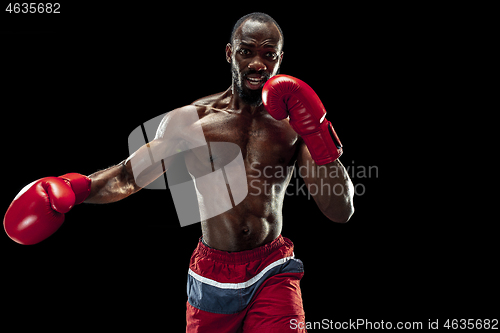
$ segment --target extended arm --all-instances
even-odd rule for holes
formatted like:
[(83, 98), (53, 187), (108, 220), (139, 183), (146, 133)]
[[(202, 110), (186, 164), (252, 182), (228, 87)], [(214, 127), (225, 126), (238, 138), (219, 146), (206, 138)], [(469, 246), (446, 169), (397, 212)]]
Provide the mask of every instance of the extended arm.
[(192, 126), (198, 119), (196, 108), (191, 105), (168, 112), (159, 125), (154, 140), (142, 146), (125, 160), (118, 164), (107, 169), (99, 171), (89, 176), (92, 181), (91, 192), (85, 203), (109, 203), (121, 200), (145, 187), (164, 173), (182, 150), (181, 146), (185, 143), (184, 134), (189, 133), (191, 141), (199, 135), (204, 142), (201, 126)]
[[(96, 172), (88, 177), (92, 180), (90, 194), (84, 203), (95, 203), (100, 204), (116, 202), (125, 198), (143, 188), (163, 174), (168, 168), (175, 157), (175, 153), (170, 156), (166, 155), (165, 150), (174, 150), (177, 146), (174, 141), (167, 143), (162, 140), (156, 139), (140, 148), (128, 158), (120, 163), (107, 169)], [(151, 162), (150, 156), (169, 156), (152, 163)], [(136, 170), (142, 170), (135, 178), (133, 170), (133, 165)], [(163, 151), (163, 153), (158, 153), (158, 151)]]
[(123, 199), (130, 195), (135, 193), (141, 189), (136, 183), (133, 176), (130, 163), (126, 160), (105, 170), (98, 171), (89, 176), (92, 181), (90, 195), (85, 201), (85, 203), (97, 203), (99, 204), (115, 202)]
[[(108, 169), (96, 172), (88, 177), (77, 173), (71, 173), (58, 177), (46, 177), (33, 182), (24, 187), (13, 200), (4, 217), (4, 228), (11, 239), (21, 244), (35, 244), (45, 239), (54, 233), (64, 222), (65, 214), (75, 206), (83, 202), (92, 203), (108, 203), (120, 200), (138, 191), (153, 181), (166, 171), (179, 151), (179, 147), (183, 139), (182, 133), (190, 133), (189, 126), (198, 120), (196, 110), (193, 106), (177, 109), (167, 114), (162, 120), (159, 126), (154, 140), (140, 147), (126, 160)], [(202, 137), (201, 126), (198, 127)]]

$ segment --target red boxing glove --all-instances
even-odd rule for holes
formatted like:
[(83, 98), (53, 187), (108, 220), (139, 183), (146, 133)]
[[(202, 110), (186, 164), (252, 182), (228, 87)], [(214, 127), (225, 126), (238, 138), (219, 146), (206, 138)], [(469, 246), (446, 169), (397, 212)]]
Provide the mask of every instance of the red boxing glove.
[(13, 240), (24, 245), (30, 245), (38, 243), (52, 235), (62, 224), (65, 218), (64, 214), (76, 205), (81, 203), (87, 198), (90, 193), (91, 181), (88, 177), (75, 173), (71, 173), (58, 177), (48, 177), (37, 180), (23, 188), (14, 199), (7, 211), (4, 218), (4, 228), (9, 237)]
[(332, 126), (330, 121), (326, 120), (326, 111), (322, 103), (317, 95), (309, 85), (299, 79), (286, 75), (276, 75), (267, 81), (262, 90), (262, 99), (265, 107), (271, 116), (277, 120), (281, 120), (289, 116), (290, 118), (289, 122), (292, 127), (303, 139), (317, 165), (322, 165), (335, 161), (342, 153), (342, 145)]

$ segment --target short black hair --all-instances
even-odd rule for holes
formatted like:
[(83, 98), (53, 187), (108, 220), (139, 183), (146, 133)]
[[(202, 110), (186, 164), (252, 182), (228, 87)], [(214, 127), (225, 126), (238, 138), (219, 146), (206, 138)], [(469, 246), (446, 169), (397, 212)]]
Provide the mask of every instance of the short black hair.
[(255, 12), (246, 15), (242, 17), (238, 20), (234, 26), (231, 35), (230, 40), (231, 46), (233, 43), (235, 34), (237, 29), (248, 19), (262, 23), (265, 23), (270, 22), (276, 25), (280, 33), (282, 42), (282, 48), (284, 44), (284, 36), (282, 31), (280, 27), (276, 21), (270, 16), (267, 14), (260, 12)]

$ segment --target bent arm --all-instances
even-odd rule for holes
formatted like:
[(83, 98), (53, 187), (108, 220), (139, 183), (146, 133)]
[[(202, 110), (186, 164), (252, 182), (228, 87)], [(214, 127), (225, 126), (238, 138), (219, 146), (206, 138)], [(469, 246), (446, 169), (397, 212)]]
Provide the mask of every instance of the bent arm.
[(353, 200), (354, 188), (351, 180), (343, 165), (338, 159), (325, 165), (318, 166), (312, 158), (306, 145), (304, 143), (300, 148), (298, 159), (299, 172), (305, 182), (309, 192), (324, 215), (334, 222), (343, 223), (347, 222), (354, 212)]

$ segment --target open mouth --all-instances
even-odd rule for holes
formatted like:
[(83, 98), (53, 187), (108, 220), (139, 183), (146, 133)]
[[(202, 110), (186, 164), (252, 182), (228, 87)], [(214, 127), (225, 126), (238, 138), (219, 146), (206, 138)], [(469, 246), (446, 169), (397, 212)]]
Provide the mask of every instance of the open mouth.
[(265, 78), (264, 76), (260, 76), (250, 75), (245, 78), (246, 86), (250, 89), (255, 90), (261, 88), (264, 82), (265, 82)]

